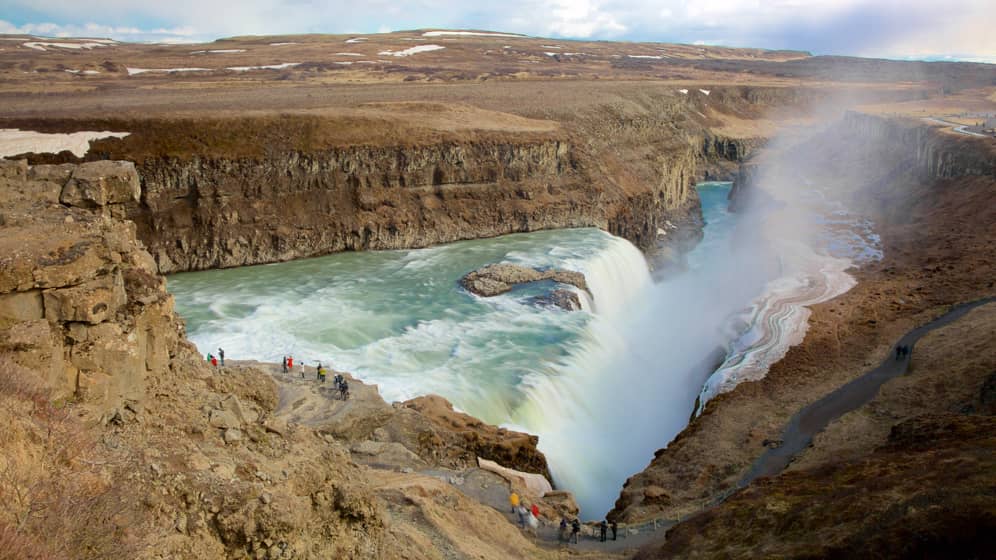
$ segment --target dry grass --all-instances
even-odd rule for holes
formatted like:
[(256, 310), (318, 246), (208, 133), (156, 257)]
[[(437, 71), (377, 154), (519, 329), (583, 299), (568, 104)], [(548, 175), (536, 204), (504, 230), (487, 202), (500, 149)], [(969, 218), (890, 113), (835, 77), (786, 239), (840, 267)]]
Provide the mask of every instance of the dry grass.
[(128, 528), (139, 521), (133, 502), (124, 498), (125, 483), (112, 483), (114, 465), (105, 457), (100, 457), (91, 433), (78, 418), (71, 403), (54, 402), (32, 373), (5, 356), (0, 357), (0, 417), (6, 428), (0, 467), (0, 559), (31, 558), (83, 558), (104, 559), (133, 557), (137, 551), (138, 541), (129, 535)]

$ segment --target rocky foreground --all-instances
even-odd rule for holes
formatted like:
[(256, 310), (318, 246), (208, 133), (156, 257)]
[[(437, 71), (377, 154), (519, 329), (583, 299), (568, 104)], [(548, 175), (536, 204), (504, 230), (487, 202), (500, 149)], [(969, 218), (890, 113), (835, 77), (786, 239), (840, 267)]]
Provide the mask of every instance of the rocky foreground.
[(189, 343), (153, 261), (135, 237), (135, 225), (120, 218), (121, 205), (139, 196), (135, 166), (123, 162), (31, 167), (23, 161), (1, 161), (0, 190), (3, 194), (0, 276), (0, 421), (6, 426), (0, 461), (0, 556), (14, 558), (438, 558), (441, 550), (450, 556), (485, 558), (558, 558), (563, 552), (540, 548), (510, 523), (503, 512), (510, 490), (539, 505), (548, 520), (577, 512), (569, 493), (535, 494), (525, 482), (530, 474), (505, 478), (477, 467), (480, 457), (520, 471), (548, 474), (534, 437), (492, 427), (459, 413), (438, 396), (387, 405), (372, 388), (353, 381), (351, 400), (338, 401), (315, 380), (266, 373), (267, 365), (210, 367)]

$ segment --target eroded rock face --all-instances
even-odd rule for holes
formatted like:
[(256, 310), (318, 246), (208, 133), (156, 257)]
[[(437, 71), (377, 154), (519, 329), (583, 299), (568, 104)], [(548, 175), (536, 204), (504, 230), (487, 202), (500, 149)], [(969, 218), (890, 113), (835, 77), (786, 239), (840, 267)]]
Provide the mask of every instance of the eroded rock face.
[[(516, 285), (546, 280), (552, 280), (559, 283), (571, 285), (588, 292), (587, 281), (581, 272), (554, 269), (540, 270), (509, 263), (499, 263), (485, 266), (464, 276), (460, 281), (461, 285), (471, 293), (484, 297), (491, 297), (508, 292)], [(550, 305), (569, 310), (578, 310), (582, 308), (577, 294), (566, 290), (553, 290), (550, 295), (536, 302), (541, 305)]]
[[(62, 189), (60, 200), (63, 204), (90, 208), (138, 201), (141, 192), (138, 174), (133, 163), (124, 161), (95, 161), (81, 164), (74, 169)], [(57, 179), (67, 171), (63, 166), (46, 166), (49, 168), (39, 172), (46, 180)]]
[(108, 413), (126, 401), (142, 396), (148, 375), (163, 375), (179, 341), (181, 328), (172, 313), (173, 303), (160, 277), (151, 274), (155, 265), (135, 237), (135, 225), (111, 217), (105, 209), (138, 198), (138, 176), (132, 163), (107, 161), (73, 165), (26, 166), (23, 162), (3, 162), (0, 189), (5, 219), (0, 238), (0, 313), (0, 340), (23, 350), (14, 357), (34, 369), (38, 360), (46, 382), (63, 395), (73, 394)]

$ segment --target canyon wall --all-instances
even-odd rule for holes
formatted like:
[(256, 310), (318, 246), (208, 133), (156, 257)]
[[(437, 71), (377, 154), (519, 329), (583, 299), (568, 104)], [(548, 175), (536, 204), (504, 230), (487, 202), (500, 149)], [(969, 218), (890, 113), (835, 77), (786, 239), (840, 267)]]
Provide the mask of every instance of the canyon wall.
[(651, 179), (644, 181), (614, 174), (613, 163), (593, 154), (575, 135), (562, 132), (529, 138), (477, 137), (408, 144), (350, 145), (307, 150), (285, 149), (278, 145), (259, 153), (142, 157), (121, 140), (107, 156), (135, 160), (141, 179), (141, 201), (129, 204), (127, 214), (138, 226), (138, 233), (162, 273), (267, 263), (344, 251), (413, 248), (460, 240), (555, 228), (598, 227), (624, 237), (646, 250), (654, 245), (661, 225), (691, 207), (699, 153), (691, 142), (659, 155), (649, 164)]
[[(814, 157), (821, 157), (830, 161), (846, 157), (853, 161), (858, 161), (853, 152), (865, 151), (864, 157), (854, 171), (867, 170), (866, 180), (855, 180), (852, 190), (859, 186), (873, 192), (886, 187), (902, 177), (925, 182), (969, 176), (996, 176), (996, 154), (990, 142), (952, 132), (923, 121), (891, 118), (851, 111), (814, 138), (789, 150), (789, 155), (797, 160), (797, 168), (822, 168), (826, 165), (813, 162)], [(730, 197), (732, 210), (740, 209), (746, 204), (752, 191), (751, 185), (762, 177), (761, 162), (747, 161), (740, 165), (734, 178)], [(832, 145), (815, 147), (827, 137), (837, 139)]]

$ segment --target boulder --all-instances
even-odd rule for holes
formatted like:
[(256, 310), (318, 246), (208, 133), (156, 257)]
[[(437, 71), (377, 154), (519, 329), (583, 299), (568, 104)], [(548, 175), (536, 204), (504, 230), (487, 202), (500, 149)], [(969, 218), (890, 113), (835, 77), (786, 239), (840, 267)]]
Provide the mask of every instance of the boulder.
[(241, 427), (242, 423), (236, 416), (234, 413), (228, 410), (212, 410), (210, 414), (209, 423), (212, 427), (229, 429)]
[(138, 173), (132, 162), (116, 161), (96, 161), (82, 164), (76, 168), (68, 182), (64, 185), (60, 198), (63, 204), (88, 208), (138, 201), (141, 193)]

